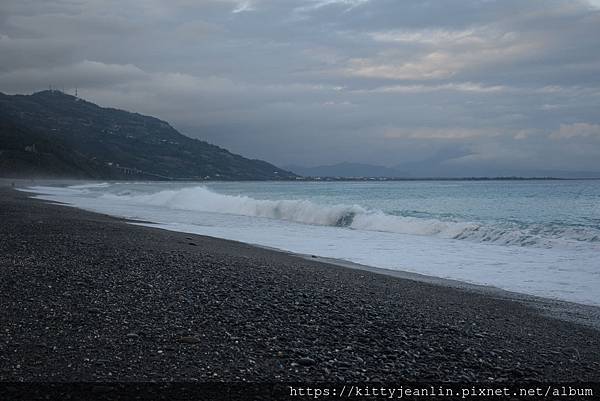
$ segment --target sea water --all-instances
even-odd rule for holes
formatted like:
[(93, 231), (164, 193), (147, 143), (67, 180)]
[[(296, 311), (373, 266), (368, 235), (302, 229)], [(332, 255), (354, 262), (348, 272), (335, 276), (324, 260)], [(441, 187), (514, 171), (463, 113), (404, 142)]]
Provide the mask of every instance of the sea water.
[(305, 254), (338, 259), (385, 269), (405, 271), (477, 284), (488, 285), (511, 291), (593, 305), (600, 305), (600, 181), (507, 180), (503, 181), (249, 182), (165, 183), (147, 182), (118, 182), (96, 183), (66, 187), (30, 187), (44, 199), (63, 202), (85, 209), (135, 219), (154, 222), (165, 229), (213, 236)]

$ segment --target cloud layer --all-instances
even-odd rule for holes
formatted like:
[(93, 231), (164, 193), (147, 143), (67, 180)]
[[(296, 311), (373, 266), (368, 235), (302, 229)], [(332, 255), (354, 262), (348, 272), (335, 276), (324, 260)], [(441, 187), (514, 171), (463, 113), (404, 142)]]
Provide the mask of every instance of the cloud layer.
[(391, 165), (424, 162), (484, 173), (543, 170), (600, 171), (600, 10), (597, 3), (580, 0), (469, 0), (460, 2), (403, 0), (177, 0), (166, 3), (158, 0), (101, 1), (97, 0), (4, 0), (0, 6), (0, 92), (28, 93), (52, 86), (70, 91), (77, 87), (81, 96), (104, 105), (119, 107), (165, 118), (186, 134), (199, 137), (248, 156), (262, 158), (278, 164), (316, 165), (347, 161)]

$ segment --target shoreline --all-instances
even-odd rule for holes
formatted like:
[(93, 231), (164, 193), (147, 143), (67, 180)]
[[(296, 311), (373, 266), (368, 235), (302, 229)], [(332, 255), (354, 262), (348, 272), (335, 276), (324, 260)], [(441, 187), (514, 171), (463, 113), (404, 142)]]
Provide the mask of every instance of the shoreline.
[(556, 299), (532, 295), (507, 290), (497, 287), (470, 283), (462, 281), (399, 270), (394, 270), (364, 265), (339, 259), (319, 257), (314, 258), (310, 255), (297, 255), (305, 258), (353, 269), (363, 270), (407, 280), (415, 281), (462, 290), (485, 295), (495, 298), (518, 302), (538, 310), (546, 316), (591, 327), (600, 331), (600, 306), (583, 304)]
[(248, 380), (252, 381), (309, 380), (441, 380), (445, 381), (600, 380), (600, 332), (581, 325), (547, 317), (521, 302), (481, 293), (384, 274), (325, 263), (330, 261), (273, 251), (233, 241), (139, 226), (126, 220), (32, 199), (23, 193), (0, 188), (0, 210), (3, 220), (0, 265), (1, 315), (6, 324), (5, 341), (0, 341), (0, 380), (116, 381), (137, 380)]
[[(499, 288), (492, 283), (486, 283), (485, 278), (474, 282), (461, 281), (469, 278), (463, 275), (456, 278), (436, 276), (444, 273), (443, 269), (436, 272), (423, 273), (412, 271), (398, 270), (394, 267), (363, 264), (346, 260), (344, 255), (339, 255), (328, 257), (316, 256), (320, 261), (341, 266), (360, 269), (401, 278), (481, 292), (502, 298), (518, 300), (539, 308), (550, 315), (591, 326), (600, 329), (600, 305), (596, 300), (592, 301), (587, 296), (569, 296), (568, 291), (555, 298), (546, 291), (522, 292), (518, 283), (505, 283)], [(291, 246), (279, 248), (275, 245), (270, 246), (263, 243), (254, 243), (250, 238), (222, 235), (218, 233), (205, 232), (189, 227), (175, 227), (170, 224), (152, 220), (140, 221), (136, 218), (134, 222), (145, 226), (163, 229), (171, 231), (210, 236), (214, 238), (229, 239), (265, 249), (315, 259), (309, 246), (299, 250), (290, 250), (298, 247)], [(104, 183), (104, 181), (74, 181), (47, 181), (39, 184), (59, 187), (77, 184)], [(43, 200), (44, 196), (27, 189), (30, 184), (23, 181), (21, 190), (39, 198)], [(110, 210), (95, 211), (93, 208), (85, 209), (91, 212), (110, 214)], [(594, 294), (589, 285), (588, 290), (581, 294)], [(121, 218), (117, 213), (112, 217)], [(469, 264), (468, 260), (462, 262)]]
[[(251, 246), (271, 251), (320, 262), (352, 269), (356, 269), (389, 276), (469, 291), (503, 299), (520, 302), (539, 311), (546, 316), (588, 326), (595, 329), (600, 330), (600, 306), (579, 303), (560, 299), (534, 295), (512, 291), (490, 285), (471, 283), (459, 280), (400, 270), (390, 269), (356, 263), (342, 259), (325, 257), (309, 254), (304, 254), (259, 244), (239, 241), (241, 243)], [(159, 222), (125, 219), (132, 224), (164, 230), (208, 237), (220, 240), (238, 242), (238, 241), (186, 231), (175, 230), (163, 223)], [(104, 180), (39, 180), (41, 184), (63, 186), (94, 183), (104, 183)], [(14, 188), (33, 197), (37, 196), (35, 192), (31, 192), (26, 188), (31, 183), (24, 179)], [(9, 179), (0, 179), (0, 188), (8, 183)], [(123, 221), (124, 218), (118, 216), (107, 215)], [(67, 206), (82, 210), (75, 205), (63, 204)], [(60, 204), (62, 202), (52, 202), (48, 200), (42, 201)], [(91, 213), (98, 213), (90, 210)]]
[[(518, 302), (535, 309), (545, 316), (584, 325), (600, 331), (600, 306), (584, 304), (557, 299), (516, 292), (489, 285), (478, 284), (457, 280), (401, 270), (389, 269), (352, 262), (342, 259), (326, 257), (310, 254), (304, 254), (259, 244), (251, 243), (172, 229), (162, 223), (124, 219), (131, 224), (146, 227), (204, 237), (212, 238), (216, 240), (230, 241), (270, 251), (304, 259), (310, 261), (387, 276), (439, 286), (451, 288), (484, 295), (495, 298)], [(78, 208), (66, 203), (65, 206)], [(116, 218), (121, 218), (117, 216), (110, 216)]]

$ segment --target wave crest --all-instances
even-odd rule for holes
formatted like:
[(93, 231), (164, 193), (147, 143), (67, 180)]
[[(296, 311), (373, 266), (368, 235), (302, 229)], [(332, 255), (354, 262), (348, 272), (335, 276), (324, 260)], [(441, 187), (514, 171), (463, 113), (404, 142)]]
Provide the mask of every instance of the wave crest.
[(192, 187), (175, 190), (165, 190), (150, 194), (135, 194), (128, 191), (115, 194), (106, 193), (101, 196), (108, 199), (183, 210), (239, 215), (283, 220), (306, 224), (349, 228), (353, 229), (439, 237), (507, 245), (551, 247), (558, 244), (583, 242), (592, 243), (600, 242), (599, 230), (577, 229), (562, 226), (524, 227), (502, 224), (488, 224), (469, 222), (444, 221), (439, 219), (391, 215), (379, 210), (370, 210), (358, 205), (334, 205), (318, 204), (308, 200), (263, 200), (241, 195), (228, 195), (216, 193), (204, 187)]

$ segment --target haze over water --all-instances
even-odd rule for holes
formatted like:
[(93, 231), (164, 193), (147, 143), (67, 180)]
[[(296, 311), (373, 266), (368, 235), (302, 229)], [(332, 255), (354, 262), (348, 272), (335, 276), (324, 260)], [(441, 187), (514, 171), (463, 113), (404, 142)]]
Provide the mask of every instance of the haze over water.
[(33, 191), (43, 194), (41, 198), (65, 202), (89, 210), (155, 222), (166, 229), (214, 236), (301, 253), (340, 259), (381, 268), (406, 271), (497, 287), (512, 291), (594, 305), (600, 304), (600, 181), (419, 181), (397, 182), (235, 182), (187, 183), (107, 183), (61, 187), (32, 187)]

